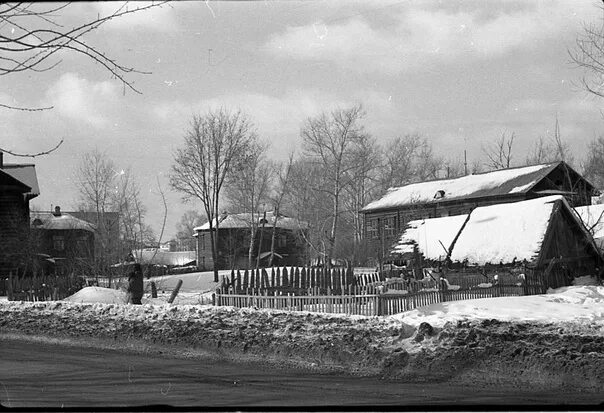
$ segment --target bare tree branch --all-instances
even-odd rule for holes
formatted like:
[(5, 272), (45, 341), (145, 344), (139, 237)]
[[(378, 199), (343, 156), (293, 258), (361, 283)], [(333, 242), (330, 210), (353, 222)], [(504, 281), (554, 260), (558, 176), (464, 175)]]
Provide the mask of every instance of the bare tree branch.
[(37, 153), (31, 154), (18, 153), (13, 151), (2, 148), (0, 148), (0, 152), (4, 152), (13, 156), (20, 157), (29, 157), (34, 158), (38, 156), (46, 155), (51, 153), (58, 149), (64, 141), (65, 140), (61, 139), (58, 144), (57, 144), (52, 148), (48, 150)]

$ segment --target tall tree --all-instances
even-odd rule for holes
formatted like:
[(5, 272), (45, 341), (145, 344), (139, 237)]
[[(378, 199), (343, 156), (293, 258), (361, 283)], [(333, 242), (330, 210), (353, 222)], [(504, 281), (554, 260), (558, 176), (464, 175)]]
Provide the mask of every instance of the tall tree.
[(301, 131), (306, 155), (322, 165), (327, 186), (323, 192), (331, 200), (331, 225), (326, 238), (327, 243), (325, 253), (326, 265), (330, 265), (337, 239), (338, 227), (341, 210), (341, 199), (342, 193), (346, 186), (351, 183), (347, 173), (354, 167), (353, 156), (354, 150), (358, 147), (365, 132), (363, 126), (359, 124), (365, 114), (360, 104), (348, 109), (337, 109), (329, 113), (323, 113), (316, 117), (307, 119), (304, 123)]
[(278, 164), (275, 169), (276, 171), (276, 181), (270, 198), (273, 206), (274, 216), (274, 220), (271, 235), (271, 247), (268, 265), (269, 267), (273, 266), (275, 250), (275, 246), (278, 223), (281, 213), (281, 209), (285, 199), (291, 194), (290, 185), (291, 178), (294, 161), (294, 155), (292, 151), (290, 154), (287, 162)]
[(233, 172), (227, 179), (227, 188), (225, 192), (227, 200), (241, 212), (249, 215), (247, 224), (249, 229), (248, 268), (252, 268), (254, 256), (260, 253), (261, 244), (257, 249), (256, 241), (261, 217), (260, 207), (266, 211), (271, 180), (273, 172), (273, 166), (264, 158), (268, 145), (255, 142), (250, 144), (245, 154), (239, 157), (237, 162), (233, 166)]
[(588, 145), (587, 157), (584, 166), (583, 174), (596, 188), (600, 189), (604, 188), (604, 137), (599, 137), (591, 141)]
[(214, 280), (218, 283), (219, 211), (220, 196), (224, 184), (239, 156), (243, 155), (256, 138), (252, 125), (245, 115), (239, 111), (231, 112), (225, 109), (220, 109), (216, 111), (210, 111), (203, 115), (195, 115), (190, 124), (190, 128), (184, 138), (184, 146), (176, 151), (170, 174), (170, 183), (173, 189), (182, 193), (185, 199), (197, 198), (202, 203), (209, 225), (210, 241), (214, 265)]

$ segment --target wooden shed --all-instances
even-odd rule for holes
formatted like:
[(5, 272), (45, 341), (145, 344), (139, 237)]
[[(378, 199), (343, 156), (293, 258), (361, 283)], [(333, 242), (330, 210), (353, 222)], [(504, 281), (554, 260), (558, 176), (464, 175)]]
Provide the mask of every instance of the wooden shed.
[(415, 266), (447, 265), (452, 268), (464, 268), (473, 267), (483, 272), (485, 268), (522, 266), (534, 272), (551, 278), (549, 285), (555, 286), (568, 285), (574, 276), (599, 275), (603, 265), (602, 256), (591, 234), (563, 196), (557, 195), (512, 203), (478, 207), (466, 215), (411, 221), (391, 250), (391, 257), (398, 261), (412, 260)]

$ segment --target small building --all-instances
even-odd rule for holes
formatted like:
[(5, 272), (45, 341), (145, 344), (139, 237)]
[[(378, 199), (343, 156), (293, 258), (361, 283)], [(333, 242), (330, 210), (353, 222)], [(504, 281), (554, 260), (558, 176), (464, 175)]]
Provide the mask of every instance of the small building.
[(45, 256), (54, 263), (57, 273), (89, 273), (94, 264), (95, 250), (95, 234), (96, 228), (89, 222), (76, 218), (70, 214), (61, 212), (60, 206), (56, 206), (54, 212), (31, 212), (31, 229), (32, 239), (36, 246), (36, 252)]
[(449, 217), (434, 218), (409, 222), (401, 237), (391, 250), (392, 259), (402, 261), (411, 260), (417, 268), (445, 264), (455, 267), (475, 267), (484, 268), (489, 266), (510, 267), (522, 265), (536, 272), (568, 282), (575, 276), (599, 274), (603, 267), (603, 259), (592, 236), (564, 197), (557, 195), (518, 202), (479, 207), (467, 214)]
[(553, 195), (563, 195), (571, 207), (582, 206), (591, 204), (591, 197), (597, 193), (594, 187), (578, 173), (564, 162), (554, 163), (506, 169), (456, 178), (416, 183), (390, 189), (383, 197), (370, 203), (361, 210), (364, 217), (364, 237), (367, 241), (371, 252), (378, 261), (388, 253), (388, 248), (401, 234), (407, 223), (414, 220), (467, 214), (477, 207), (515, 202)]
[(29, 201), (40, 194), (34, 164), (3, 164), (3, 153), (0, 152), (0, 275), (4, 276), (9, 272), (14, 271), (18, 268), (24, 268), (29, 255), (33, 252), (29, 244)]
[[(252, 223), (257, 226), (255, 241), (254, 259), (260, 258), (261, 266), (267, 266), (270, 261), (273, 230), (275, 227), (275, 236), (273, 265), (303, 265), (306, 260), (306, 243), (304, 237), (308, 229), (308, 223), (281, 215), (275, 216), (274, 212), (266, 212), (266, 219), (263, 213), (224, 214), (220, 217), (218, 234), (219, 244), (217, 269), (247, 268)], [(210, 227), (208, 222), (194, 229), (197, 240), (197, 264), (200, 269), (214, 269), (213, 262), (211, 244), (209, 235)]]

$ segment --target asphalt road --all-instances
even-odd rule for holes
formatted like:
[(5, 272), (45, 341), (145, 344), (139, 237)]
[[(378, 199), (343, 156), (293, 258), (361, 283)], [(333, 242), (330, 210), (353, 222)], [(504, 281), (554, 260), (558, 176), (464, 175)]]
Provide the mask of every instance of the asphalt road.
[(604, 400), (604, 395), (565, 394), (561, 392), (520, 392), (510, 389), (477, 389), (445, 384), (413, 384), (369, 378), (360, 378), (265, 369), (246, 365), (241, 365), (86, 348), (70, 347), (53, 344), (0, 339), (0, 401), (4, 407), (35, 407), (44, 408), (79, 407), (125, 407), (162, 405), (199, 407), (324, 406), (381, 406), (438, 405), (442, 406), (475, 405), (597, 404)]

